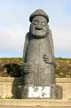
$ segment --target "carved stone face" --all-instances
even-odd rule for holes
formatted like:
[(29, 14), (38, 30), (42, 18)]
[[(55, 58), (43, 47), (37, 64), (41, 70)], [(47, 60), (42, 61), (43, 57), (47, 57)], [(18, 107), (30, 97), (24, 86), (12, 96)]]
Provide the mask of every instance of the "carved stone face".
[(48, 31), (47, 19), (45, 17), (41, 16), (35, 16), (32, 21), (31, 25), (30, 26), (30, 31), (33, 36), (39, 37), (43, 37), (47, 35)]

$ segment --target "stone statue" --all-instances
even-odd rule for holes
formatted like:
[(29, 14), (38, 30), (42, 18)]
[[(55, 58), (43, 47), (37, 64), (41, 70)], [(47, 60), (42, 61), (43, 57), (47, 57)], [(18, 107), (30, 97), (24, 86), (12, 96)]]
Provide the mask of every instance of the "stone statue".
[[(48, 21), (49, 23), (49, 18), (47, 14), (41, 9), (37, 9), (34, 13), (32, 13), (29, 19), (31, 23), (30, 26), (29, 32), (27, 34), (25, 38), (24, 50), (23, 54), (24, 52), (24, 58), (23, 56), (24, 60), (23, 73), (22, 77), (23, 75), (23, 81), (24, 85), (23, 90), (22, 98), (56, 98), (55, 93), (55, 63), (54, 52), (52, 36), (51, 30), (49, 28)], [(31, 92), (35, 91), (38, 93), (33, 93)], [(47, 93), (48, 92), (50, 93)]]

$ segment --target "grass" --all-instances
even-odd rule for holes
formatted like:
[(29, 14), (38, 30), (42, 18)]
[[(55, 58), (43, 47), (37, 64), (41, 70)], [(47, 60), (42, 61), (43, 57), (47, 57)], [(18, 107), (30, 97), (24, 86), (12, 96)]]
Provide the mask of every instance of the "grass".
[[(22, 69), (22, 65), (23, 61), (22, 58), (0, 58), (0, 77), (20, 77), (21, 75)], [(71, 57), (70, 59), (68, 58), (55, 58), (56, 62), (56, 78), (65, 78), (63, 77), (70, 78), (71, 76)]]

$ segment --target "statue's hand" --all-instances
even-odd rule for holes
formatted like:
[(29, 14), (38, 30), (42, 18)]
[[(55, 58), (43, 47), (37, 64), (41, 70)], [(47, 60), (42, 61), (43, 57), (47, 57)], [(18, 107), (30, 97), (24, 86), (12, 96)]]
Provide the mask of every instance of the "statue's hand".
[(45, 63), (49, 64), (53, 64), (56, 68), (56, 64), (55, 61), (51, 58), (53, 57), (48, 57), (47, 55), (43, 55), (43, 59)]
[(24, 72), (28, 73), (33, 71), (32, 64), (30, 63), (24, 63)]
[(48, 63), (49, 61), (49, 57), (45, 54), (44, 56), (43, 54), (43, 59), (45, 63)]
[(48, 57), (48, 55), (44, 54), (43, 57), (43, 59), (45, 63), (49, 63), (49, 64), (53, 63), (52, 57)]

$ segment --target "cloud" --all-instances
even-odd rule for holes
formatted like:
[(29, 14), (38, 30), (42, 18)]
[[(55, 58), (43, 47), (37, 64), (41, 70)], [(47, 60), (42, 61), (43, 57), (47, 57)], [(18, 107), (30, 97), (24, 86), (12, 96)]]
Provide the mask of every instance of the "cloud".
[(18, 55), (21, 56), (23, 55), (23, 52), (24, 43), (25, 35), (25, 27), (24, 29), (21, 25), (17, 24), (17, 25), (12, 26), (14, 27), (5, 28), (1, 28), (0, 31), (0, 52), (2, 53), (3, 52), (7, 54), (11, 53), (13, 55), (12, 53), (16, 53), (17, 57)]
[[(0, 52), (2, 52), (6, 54), (8, 56), (13, 56), (11, 55), (18, 56), (22, 56), (23, 54), (24, 43), (25, 39), (25, 35), (28, 31), (27, 28), (24, 28), (26, 27), (19, 24), (15, 24), (17, 25), (14, 25), (10, 27), (7, 28), (7, 27), (0, 28), (0, 38), (1, 36), (0, 41)], [(70, 31), (71, 26), (67, 26), (66, 24), (66, 26), (62, 25), (63, 26), (59, 25), (57, 26), (55, 26), (55, 28), (51, 26), (50, 26), (53, 36), (54, 45), (55, 53), (56, 56), (63, 56), (67, 57), (68, 55), (70, 58), (71, 50), (71, 29)]]
[(57, 25), (55, 29), (52, 29), (53, 33), (54, 43), (55, 51), (55, 55), (58, 56), (71, 57), (71, 28), (70, 30), (71, 26), (71, 25), (59, 25), (58, 27)]
[(57, 56), (70, 57), (71, 51), (71, 29), (71, 9), (70, 4), (71, 6), (71, 1), (69, 0), (61, 0), (63, 1), (57, 0), (39, 0), (37, 5), (37, 1), (31, 0), (13, 0), (2, 0), (4, 1), (0, 1), (0, 33), (0, 57), (7, 56), (11, 56), (9, 57), (16, 56), (22, 56), (23, 54), (23, 49), (24, 45), (25, 35), (28, 31), (29, 29), (29, 18), (30, 14), (38, 8), (40, 8), (44, 9), (49, 16), (50, 20), (49, 24), (53, 35), (54, 46), (55, 50), (55, 55)]

